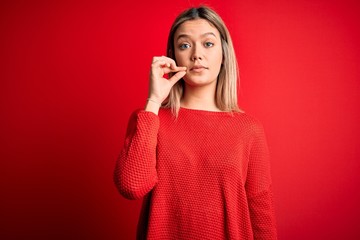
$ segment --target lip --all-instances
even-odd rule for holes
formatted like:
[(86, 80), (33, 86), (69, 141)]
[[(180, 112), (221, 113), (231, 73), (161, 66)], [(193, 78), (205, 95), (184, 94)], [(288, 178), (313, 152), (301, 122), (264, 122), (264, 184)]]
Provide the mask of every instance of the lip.
[(204, 66), (200, 65), (194, 65), (191, 69), (190, 67), (190, 71), (195, 72), (201, 72), (206, 69), (208, 69)]

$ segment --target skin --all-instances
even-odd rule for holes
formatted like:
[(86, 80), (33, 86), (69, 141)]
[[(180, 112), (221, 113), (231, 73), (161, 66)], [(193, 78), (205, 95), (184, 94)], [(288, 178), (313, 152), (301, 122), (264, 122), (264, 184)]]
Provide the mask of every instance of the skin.
[[(148, 101), (144, 111), (150, 111), (157, 114), (160, 106), (159, 103), (165, 100), (169, 93), (172, 86), (183, 77), (185, 84), (185, 89), (183, 97), (181, 101), (181, 107), (195, 109), (213, 111), (219, 111), (215, 103), (215, 95), (217, 78), (221, 67), (223, 57), (220, 34), (216, 28), (209, 24), (208, 20), (200, 19), (183, 22), (179, 27), (175, 33), (174, 38), (175, 54), (176, 62), (172, 59), (165, 57), (154, 57), (151, 67), (150, 76), (150, 81), (149, 98), (155, 101)], [(162, 77), (169, 72), (177, 73), (172, 78), (168, 79)]]

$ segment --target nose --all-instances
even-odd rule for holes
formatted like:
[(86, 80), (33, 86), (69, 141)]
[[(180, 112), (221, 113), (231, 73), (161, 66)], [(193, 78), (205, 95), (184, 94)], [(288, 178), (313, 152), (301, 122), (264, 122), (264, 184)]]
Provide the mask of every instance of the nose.
[(202, 60), (203, 57), (201, 52), (201, 48), (199, 47), (200, 46), (194, 45), (192, 53), (191, 58), (192, 61), (201, 60)]

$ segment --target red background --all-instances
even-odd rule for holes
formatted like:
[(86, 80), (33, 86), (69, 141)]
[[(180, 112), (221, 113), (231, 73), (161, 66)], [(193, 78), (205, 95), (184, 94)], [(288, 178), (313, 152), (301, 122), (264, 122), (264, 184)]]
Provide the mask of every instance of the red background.
[[(68, 1), (2, 1), (0, 5), (0, 102), (1, 113), (0, 126), (1, 160), (0, 239), (133, 239), (141, 202), (126, 200), (117, 193), (112, 181), (112, 175), (115, 161), (122, 145), (129, 114), (136, 108), (143, 106), (147, 97), (148, 73), (152, 56), (165, 54), (166, 40), (169, 28), (176, 15), (183, 9), (201, 1), (125, 1)], [(216, 9), (226, 22), (233, 37), (241, 72), (241, 88), (240, 105), (264, 124), (272, 157), (272, 170), (279, 239), (359, 239), (360, 209), (359, 175), (360, 141), (360, 56), (360, 4), (356, 1), (286, 1), (225, 1), (204, 1)]]

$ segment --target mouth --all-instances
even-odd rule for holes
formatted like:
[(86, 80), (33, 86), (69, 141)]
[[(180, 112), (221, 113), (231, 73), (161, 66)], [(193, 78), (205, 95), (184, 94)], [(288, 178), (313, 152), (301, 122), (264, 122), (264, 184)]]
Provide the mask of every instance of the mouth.
[(209, 69), (207, 67), (200, 65), (196, 65), (191, 68), (190, 69), (191, 72), (202, 72), (204, 70)]

